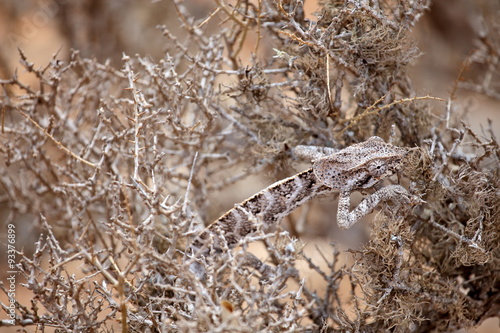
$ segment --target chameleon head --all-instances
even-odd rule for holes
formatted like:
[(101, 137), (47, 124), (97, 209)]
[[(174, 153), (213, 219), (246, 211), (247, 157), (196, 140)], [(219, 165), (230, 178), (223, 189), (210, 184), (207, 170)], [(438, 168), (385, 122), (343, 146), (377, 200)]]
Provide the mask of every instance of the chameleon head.
[(374, 136), (364, 142), (353, 145), (329, 156), (316, 160), (313, 165), (313, 170), (315, 175), (323, 185), (342, 191), (349, 191), (361, 188), (370, 188), (381, 180), (391, 175), (397, 170), (408, 151), (407, 149), (401, 148), (385, 142), (381, 138)]

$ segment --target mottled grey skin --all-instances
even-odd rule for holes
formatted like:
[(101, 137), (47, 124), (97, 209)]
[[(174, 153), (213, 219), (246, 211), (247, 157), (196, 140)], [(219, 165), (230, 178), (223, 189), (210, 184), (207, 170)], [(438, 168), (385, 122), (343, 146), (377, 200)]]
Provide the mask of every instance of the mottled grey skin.
[(229, 248), (236, 246), (241, 238), (257, 230), (257, 226), (253, 220), (263, 221), (264, 227), (276, 224), (284, 217), (291, 213), (294, 209), (308, 201), (317, 195), (321, 194), (334, 192), (335, 190), (318, 182), (312, 168), (310, 168), (298, 174), (275, 183), (242, 202), (238, 204), (219, 218), (205, 229), (197, 238), (193, 244), (193, 248), (200, 248), (204, 242), (210, 235), (214, 236), (214, 248), (219, 249), (219, 230), (223, 232), (225, 240)]
[(205, 248), (204, 254), (211, 247), (217, 251), (221, 251), (221, 241), (220, 236), (222, 232), (226, 243), (229, 248), (235, 247), (242, 238), (256, 231), (260, 221), (264, 228), (276, 224), (296, 208), (318, 195), (334, 192), (339, 192), (339, 200), (337, 216), (337, 222), (340, 228), (345, 229), (349, 228), (361, 218), (373, 211), (380, 201), (392, 200), (396, 202), (415, 203), (421, 201), (399, 185), (388, 185), (375, 192), (361, 202), (353, 211), (349, 212), (350, 204), (350, 193), (356, 190), (371, 188), (380, 181), (396, 172), (408, 150), (385, 142), (380, 137), (371, 137), (367, 141), (353, 145), (337, 152), (332, 153), (332, 149), (304, 146), (296, 147), (300, 155), (314, 159), (312, 167), (291, 177), (284, 179), (273, 184), (244, 201), (236, 205), (206, 228), (195, 240), (192, 245), (193, 254), (199, 252), (211, 237), (214, 242)]

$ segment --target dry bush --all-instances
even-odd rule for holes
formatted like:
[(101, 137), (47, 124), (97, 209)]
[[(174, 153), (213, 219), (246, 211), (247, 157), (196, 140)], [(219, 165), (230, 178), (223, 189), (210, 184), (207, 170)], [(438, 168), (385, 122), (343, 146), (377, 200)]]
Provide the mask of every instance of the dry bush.
[[(491, 127), (479, 134), (457, 120), (464, 108), (454, 100), (464, 87), (499, 97), (498, 82), (500, 45), (494, 24), (481, 37), (477, 50), (464, 63), (463, 71), (446, 103), (435, 97), (415, 94), (406, 68), (420, 53), (408, 33), (426, 10), (429, 2), (404, 0), (399, 2), (323, 1), (314, 21), (305, 18), (302, 1), (219, 2), (214, 14), (195, 21), (181, 2), (174, 2), (184, 38), (160, 26), (169, 50), (159, 62), (147, 57), (123, 55), (120, 67), (81, 56), (74, 50), (66, 61), (55, 56), (45, 68), (35, 68), (20, 51), (22, 66), (37, 77), (38, 86), (29, 86), (14, 76), (2, 80), (1, 181), (6, 212), (5, 225), (15, 225), (21, 215), (41, 230), (33, 254), (17, 253), (18, 278), (34, 295), (30, 304), (16, 303), (15, 325), (57, 328), (61, 331), (186, 332), (319, 331), (323, 332), (444, 331), (473, 326), (499, 314), (500, 150)], [(275, 234), (254, 234), (237, 249), (207, 260), (207, 280), (199, 282), (188, 269), (193, 260), (185, 251), (196, 234), (217, 215), (218, 192), (250, 176), (264, 173), (275, 180), (292, 173), (290, 148), (300, 143), (341, 148), (377, 135), (387, 139), (394, 123), (399, 146), (415, 147), (402, 176), (403, 183), (426, 202), (412, 211), (394, 203), (384, 208), (372, 226), (371, 239), (360, 251), (352, 251), (354, 265), (339, 264), (339, 250), (332, 246), (333, 259), (320, 267), (287, 232), (278, 227)], [(262, 240), (280, 275), (268, 282), (242, 263), (240, 254), (251, 241)], [(325, 282), (322, 290), (306, 285), (307, 274), (296, 269), (299, 262), (306, 262)], [(254, 40), (251, 66), (241, 65), (238, 55), (249, 40)], [(479, 82), (466, 74), (471, 65), (480, 67), (489, 79)], [(341, 296), (339, 285), (347, 280), (350, 294)], [(223, 22), (215, 29), (204, 28), (214, 21)]]

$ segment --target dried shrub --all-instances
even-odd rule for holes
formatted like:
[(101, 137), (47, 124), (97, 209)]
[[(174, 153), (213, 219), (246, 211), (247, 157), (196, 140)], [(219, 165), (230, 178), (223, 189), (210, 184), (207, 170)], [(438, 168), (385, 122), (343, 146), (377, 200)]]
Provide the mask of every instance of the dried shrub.
[[(17, 269), (34, 297), (29, 305), (16, 301), (15, 325), (36, 325), (42, 330), (50, 326), (62, 331), (185, 332), (216, 331), (247, 332), (352, 331), (356, 332), (452, 330), (476, 325), (488, 318), (500, 315), (498, 284), (500, 231), (499, 148), (491, 127), (480, 135), (456, 119), (462, 108), (454, 99), (465, 87), (499, 98), (494, 78), (498, 75), (498, 29), (481, 36), (479, 49), (465, 61), (463, 79), (472, 64), (481, 64), (490, 81), (458, 81), (446, 104), (436, 97), (415, 95), (406, 67), (420, 54), (408, 31), (427, 10), (428, 1), (370, 2), (323, 2), (314, 21), (305, 17), (302, 1), (237, 2), (231, 5), (221, 2), (212, 14), (196, 21), (182, 2), (173, 1), (183, 32), (175, 32), (159, 26), (169, 50), (160, 61), (140, 56), (122, 56), (122, 68), (85, 57), (74, 50), (66, 61), (55, 56), (45, 68), (35, 68), (20, 51), (22, 67), (37, 78), (37, 87), (26, 85), (15, 75), (3, 80), (1, 146), (2, 167), (0, 177), (7, 214), (4, 225), (17, 225), (24, 216), (41, 231), (32, 254), (19, 252)], [(426, 202), (413, 210), (396, 205), (384, 207), (372, 226), (371, 239), (361, 250), (351, 251), (355, 263), (347, 265), (338, 260), (341, 253), (334, 245), (319, 261), (303, 252), (303, 244), (278, 227), (273, 234), (258, 232), (234, 250), (204, 262), (207, 278), (199, 282), (188, 269), (195, 259), (185, 253), (194, 236), (217, 215), (218, 193), (250, 176), (264, 173), (275, 179), (292, 174), (290, 147), (300, 144), (344, 147), (376, 135), (387, 138), (394, 124), (398, 144), (413, 148), (401, 180)], [(255, 241), (263, 242), (278, 273), (276, 279), (266, 280), (247, 266), (242, 254)], [(297, 268), (304, 263), (322, 279), (322, 289), (307, 285), (307, 273)], [(240, 64), (241, 50), (254, 37), (252, 65)], [(203, 29), (217, 18), (223, 23), (216, 29)], [(340, 285), (348, 283), (348, 295), (342, 294)], [(433, 115), (444, 108), (444, 115)]]

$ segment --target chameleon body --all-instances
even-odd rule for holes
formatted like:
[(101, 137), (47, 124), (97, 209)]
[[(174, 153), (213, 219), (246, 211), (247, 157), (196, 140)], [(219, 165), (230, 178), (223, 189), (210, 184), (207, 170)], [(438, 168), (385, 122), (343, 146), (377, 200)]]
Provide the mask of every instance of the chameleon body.
[(350, 195), (353, 191), (370, 188), (398, 170), (408, 150), (385, 142), (381, 138), (374, 136), (364, 142), (355, 144), (337, 152), (330, 148), (323, 148), (307, 146), (298, 146), (295, 150), (296, 154), (302, 157), (314, 159), (312, 167), (295, 175), (279, 181), (273, 184), (240, 203), (217, 219), (196, 237), (191, 247), (194, 254), (204, 248), (208, 250), (207, 240), (212, 239), (210, 247), (217, 251), (221, 251), (221, 234), (229, 248), (235, 247), (241, 239), (257, 230), (260, 221), (264, 228), (277, 224), (284, 217), (291, 213), (294, 209), (319, 195), (335, 192), (339, 192), (339, 202), (337, 216), (337, 222), (340, 228), (347, 229), (364, 216), (372, 212), (376, 205), (381, 201), (394, 200), (399, 202), (404, 201), (412, 203), (419, 201), (400, 185), (389, 185), (378, 190), (362, 201), (355, 209), (350, 212)]

